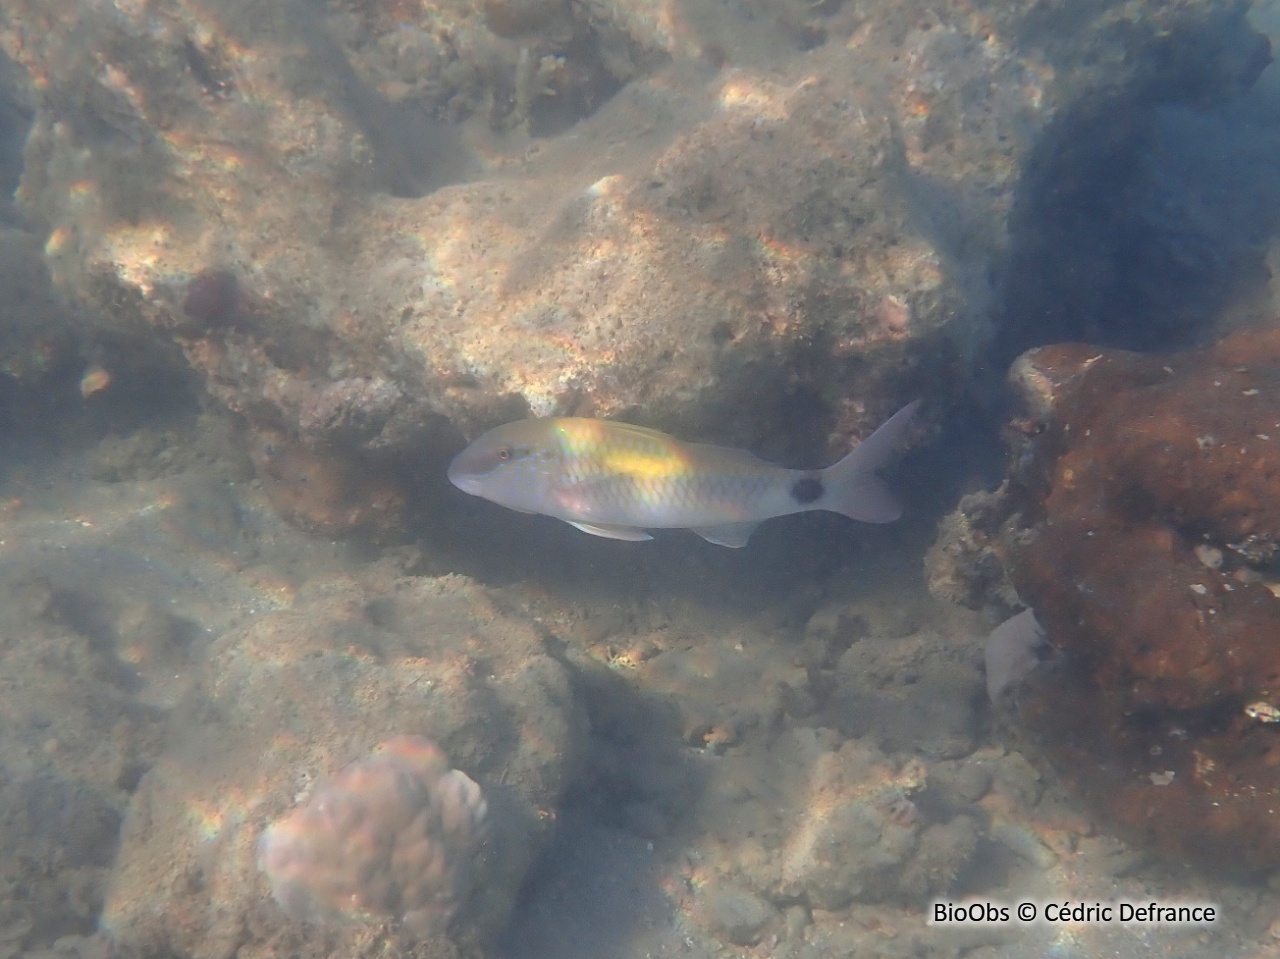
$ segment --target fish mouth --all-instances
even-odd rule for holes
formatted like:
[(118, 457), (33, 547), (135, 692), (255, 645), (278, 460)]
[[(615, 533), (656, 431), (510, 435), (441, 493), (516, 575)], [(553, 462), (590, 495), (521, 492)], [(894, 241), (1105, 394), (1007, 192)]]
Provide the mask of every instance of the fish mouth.
[(454, 486), (467, 493), (473, 495), (477, 495), (480, 483), (478, 478), (461, 470), (451, 466), (447, 473), (448, 479)]

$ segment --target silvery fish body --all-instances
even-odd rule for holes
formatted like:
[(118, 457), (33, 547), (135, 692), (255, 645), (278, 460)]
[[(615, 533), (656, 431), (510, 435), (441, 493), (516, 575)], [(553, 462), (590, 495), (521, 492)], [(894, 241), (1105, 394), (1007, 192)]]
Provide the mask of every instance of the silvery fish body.
[(899, 411), (837, 464), (823, 470), (792, 470), (770, 464), (745, 451), (680, 441), (656, 430), (602, 420), (579, 418), (545, 418), (513, 422), (486, 432), (452, 461), (448, 478), (462, 490), (516, 510), (556, 517), (590, 534), (625, 540), (649, 540), (648, 528), (689, 528), (714, 544), (743, 547), (756, 526), (765, 519), (811, 510), (829, 510), (868, 522), (887, 522), (898, 518), (902, 507), (874, 471), (887, 464), (912, 424), (919, 400)]

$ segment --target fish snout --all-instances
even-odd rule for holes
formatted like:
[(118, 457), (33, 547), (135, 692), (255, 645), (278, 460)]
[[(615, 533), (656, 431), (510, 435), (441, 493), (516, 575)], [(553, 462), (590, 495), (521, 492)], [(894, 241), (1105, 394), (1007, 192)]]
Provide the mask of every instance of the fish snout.
[(467, 472), (459, 461), (460, 457), (454, 459), (447, 470), (447, 477), (454, 486), (471, 495), (478, 495), (480, 486), (479, 478)]

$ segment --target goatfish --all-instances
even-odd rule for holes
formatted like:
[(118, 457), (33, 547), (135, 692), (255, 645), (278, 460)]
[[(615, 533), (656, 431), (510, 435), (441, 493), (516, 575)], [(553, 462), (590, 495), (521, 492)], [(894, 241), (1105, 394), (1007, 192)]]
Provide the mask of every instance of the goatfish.
[(744, 547), (759, 523), (769, 518), (822, 509), (867, 522), (890, 522), (901, 516), (901, 504), (875, 472), (888, 463), (911, 426), (920, 400), (898, 411), (835, 465), (817, 471), (778, 467), (742, 450), (681, 441), (657, 430), (593, 418), (537, 418), (509, 423), (486, 432), (455, 457), (448, 470), (449, 480), (461, 490), (515, 510), (554, 517), (592, 535), (628, 541), (651, 540), (648, 529), (687, 528), (710, 542), (727, 547)]

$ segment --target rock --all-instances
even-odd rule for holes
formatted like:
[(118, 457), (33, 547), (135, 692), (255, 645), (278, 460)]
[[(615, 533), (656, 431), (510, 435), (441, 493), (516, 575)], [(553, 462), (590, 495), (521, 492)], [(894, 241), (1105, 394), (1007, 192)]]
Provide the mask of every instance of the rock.
[[(534, 625), (498, 611), (481, 588), (459, 577), (430, 580), (403, 578), (380, 568), (358, 583), (340, 580), (311, 585), (290, 610), (267, 614), (215, 640), (202, 686), (170, 716), (170, 745), (143, 778), (127, 819), (102, 924), (128, 948), (193, 957), (215, 957), (233, 941), (241, 955), (262, 956), (283, 944), (360, 955), (382, 940), (368, 933), (368, 921), (389, 923), (391, 935), (418, 941), (415, 955), (449, 957), (465, 942), (486, 942), (504, 925), (526, 871), (547, 836), (560, 797), (574, 776), (586, 729), (562, 667), (545, 655)], [(332, 914), (350, 878), (333, 842), (314, 844), (315, 829), (288, 826), (326, 821), (285, 817), (301, 796), (336, 790), (330, 806), (364, 818), (371, 807), (388, 811), (414, 836), (403, 855), (431, 860), (411, 878), (399, 874), (408, 860), (398, 854), (384, 872), (374, 851), (355, 842), (356, 855), (373, 857), (359, 875), (363, 921), (332, 926), (320, 937), (312, 922), (291, 922), (290, 914), (313, 920)], [(487, 826), (480, 840), (442, 805), (437, 826), (396, 811), (419, 788), (411, 784), (425, 771), (432, 780), (433, 804), (455, 794), (465, 801), (457, 809), (477, 808), (470, 797), (488, 806)], [(462, 772), (450, 772), (436, 747), (403, 749), (403, 736), (432, 738)], [(267, 895), (267, 879), (257, 869), (260, 855), (285, 910)], [(470, 850), (431, 844), (444, 834), (456, 836)], [(391, 739), (378, 758), (361, 760), (375, 744)], [(390, 792), (380, 791), (383, 780), (399, 782)]]
[(928, 903), (951, 888), (960, 872), (971, 862), (982, 834), (973, 817), (961, 815), (946, 823), (934, 823), (922, 830), (919, 839), (917, 853), (905, 869), (898, 883), (903, 897), (927, 907)]
[(32, 381), (44, 375), (65, 358), (76, 332), (72, 312), (51, 287), (48, 269), (38, 235), (0, 223), (0, 289), (7, 291), (0, 308), (0, 365), (7, 374), (24, 381)]
[(972, 609), (994, 608), (999, 615), (1006, 616), (1020, 603), (1008, 574), (1007, 557), (1001, 554), (1002, 525), (1006, 519), (1003, 500), (999, 493), (977, 492), (963, 496), (958, 507), (939, 522), (938, 535), (925, 556), (925, 576), (929, 591), (936, 598)]
[(931, 765), (926, 805), (943, 819), (960, 814), (973, 814), (976, 810), (975, 804), (991, 789), (993, 780), (992, 759), (987, 751), (981, 750), (961, 760), (950, 760), (937, 762)]
[(850, 647), (841, 657), (836, 668), (837, 687), (822, 712), (824, 723), (848, 735), (871, 737), (886, 752), (918, 753), (929, 758), (946, 759), (967, 755), (974, 750), (981, 725), (982, 684), (973, 650), (927, 630), (897, 639), (867, 639)]
[(1235, 333), (1209, 350), (1152, 357), (1073, 344), (1035, 349), (1016, 362), (1010, 376), (1028, 403), (1034, 428), (1018, 433), (1009, 477), (999, 496), (999, 544), (1020, 597), (1032, 606), (1061, 657), (1044, 681), (1030, 680), (1022, 705), (1023, 720), (1035, 729), (1059, 773), (1093, 800), (1121, 828), (1150, 839), (1165, 852), (1231, 871), (1267, 868), (1280, 852), (1280, 828), (1272, 812), (1280, 796), (1274, 725), (1280, 679), (1280, 601), (1272, 588), (1280, 529), (1280, 409), (1274, 385), (1280, 375), (1280, 337), (1271, 329)]
[[(1213, 99), (1249, 83), (1265, 61), (1265, 44), (1244, 22), (1244, 2), (1113, 0), (1078, 16), (1037, 0), (992, 0), (943, 8), (924, 0), (816, 5), (790, 1), (778, 18), (751, 18), (704, 0), (685, 19), (656, 2), (339, 5), (302, 17), (289, 5), (250, 5), (236, 17), (177, 0), (98, 7), (69, 0), (14, 0), (6, 5), (0, 48), (31, 76), (32, 121), (17, 200), (57, 290), (80, 308), (58, 323), (134, 364), (192, 371), (224, 406), (327, 456), (349, 456), (352, 470), (445, 457), (481, 427), (531, 412), (624, 415), (742, 447), (776, 436), (774, 458), (829, 458), (932, 383), (968, 383), (995, 334), (996, 273), (1018, 229), (1018, 249), (1042, 250), (1034, 218), (1013, 217), (1028, 187), (1056, 196), (1045, 175), (1074, 176), (1080, 116), (1116, 116), (1136, 131), (1155, 102)], [(35, 367), (46, 326), (31, 319), (8, 333), (0, 351)]]
[(925, 784), (921, 765), (909, 764), (895, 773), (877, 752), (851, 739), (835, 752), (822, 752), (814, 759), (802, 792), (804, 799), (794, 804), (792, 826), (780, 851), (765, 868), (773, 877), (769, 886), (770, 898), (800, 899), (816, 909), (841, 909), (856, 901), (882, 901), (897, 896), (896, 879), (917, 848), (919, 826), (910, 796)]
[(58, 938), (49, 949), (28, 951), (23, 955), (28, 959), (120, 959), (121, 954), (115, 945), (104, 935), (96, 934), (91, 936), (65, 935)]
[(55, 617), (56, 601), (40, 569), (24, 568), (30, 555), (48, 550), (47, 525), (28, 524), (26, 515), (11, 516), (7, 537), (11, 544), (31, 543), (30, 549), (10, 547), (0, 578), (0, 654), (6, 685), (0, 723), (0, 945), (13, 954), (36, 949), (69, 932), (92, 933), (116, 850), (135, 763), (145, 762), (154, 732), (155, 715), (131, 696), (130, 673), (114, 656)]
[(748, 634), (738, 641), (736, 650), (728, 643), (702, 643), (682, 648), (665, 650), (639, 665), (637, 672), (648, 688), (664, 690), (678, 711), (683, 739), (690, 745), (719, 753), (739, 744), (752, 727), (767, 724), (783, 711), (782, 689), (805, 686), (804, 674), (780, 661), (780, 656), (745, 654), (749, 643), (761, 643), (761, 637)]
[(702, 914), (707, 925), (714, 934), (735, 945), (750, 946), (759, 942), (765, 929), (778, 918), (779, 914), (775, 908), (749, 890), (729, 884), (717, 883), (703, 892), (701, 907)]
[(802, 942), (805, 930), (810, 922), (807, 910), (803, 907), (798, 905), (790, 905), (783, 910), (784, 937), (785, 941), (798, 944)]
[(314, 787), (309, 796), (292, 811), (266, 828), (259, 841), (259, 864), (271, 884), (273, 896), (292, 919), (311, 921), (373, 917), (397, 922), (419, 940), (444, 934), (458, 907), (471, 896), (476, 869), (487, 834), (487, 804), (478, 785), (464, 773), (450, 769), (440, 749), (422, 736), (400, 736), (379, 745), (369, 757), (354, 761)]
[(814, 612), (805, 626), (800, 662), (812, 668), (830, 669), (850, 646), (866, 637), (870, 631), (870, 626), (862, 612), (841, 601), (827, 603)]
[(302, 528), (320, 535), (338, 536), (354, 532), (386, 535), (403, 528), (407, 492), (391, 471), (367, 461), (358, 464), (338, 451), (325, 447), (307, 447), (277, 430), (256, 430), (249, 439), (249, 454), (265, 492), (276, 510), (282, 517)]
[(992, 773), (978, 761), (971, 761), (961, 764), (955, 771), (952, 781), (956, 794), (961, 801), (968, 802), (975, 802), (983, 796), (990, 787), (992, 780)]

